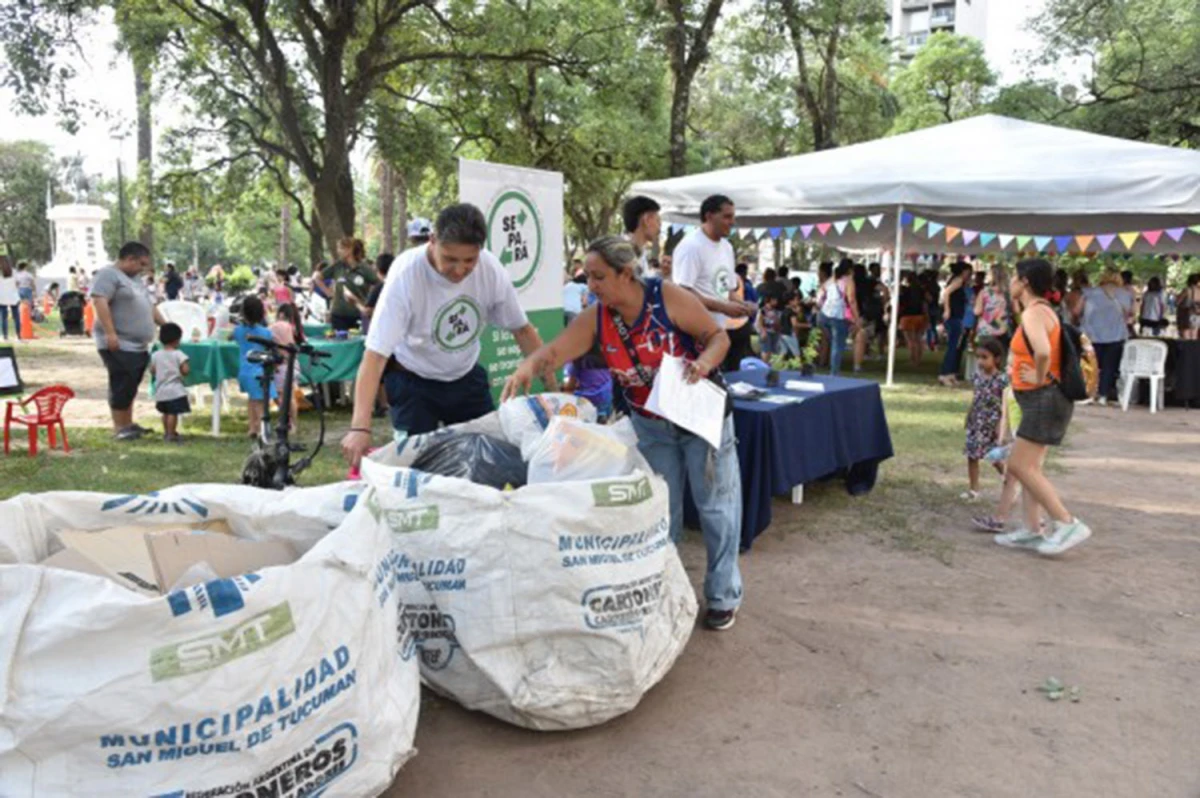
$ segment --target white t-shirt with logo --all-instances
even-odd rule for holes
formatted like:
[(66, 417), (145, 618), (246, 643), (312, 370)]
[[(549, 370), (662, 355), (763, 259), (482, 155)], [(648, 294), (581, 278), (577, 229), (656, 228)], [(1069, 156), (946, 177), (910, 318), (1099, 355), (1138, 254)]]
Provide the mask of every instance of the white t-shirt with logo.
[(492, 254), (484, 250), (474, 270), (460, 283), (452, 283), (436, 271), (427, 256), (428, 244), (404, 251), (390, 269), (366, 338), (366, 348), (383, 356), (393, 355), (404, 368), (424, 378), (447, 382), (462, 378), (476, 365), (480, 352), (480, 335), (488, 324), (512, 331), (527, 326), (528, 319), (518, 300), (517, 292), (506, 270)]
[[(703, 296), (728, 301), (730, 292), (736, 285), (734, 249), (727, 239), (714, 241), (700, 228), (685, 237), (674, 250), (672, 280), (676, 284), (692, 289)], [(710, 311), (717, 323), (724, 326), (726, 318), (723, 314)]]

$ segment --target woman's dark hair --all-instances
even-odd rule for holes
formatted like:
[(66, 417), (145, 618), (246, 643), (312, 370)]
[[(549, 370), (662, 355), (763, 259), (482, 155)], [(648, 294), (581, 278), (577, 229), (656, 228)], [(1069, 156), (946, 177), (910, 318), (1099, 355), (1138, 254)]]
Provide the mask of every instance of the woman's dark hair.
[(964, 272), (969, 271), (971, 267), (967, 262), (960, 260), (955, 260), (950, 266), (950, 273), (952, 279), (959, 276)]
[(831, 261), (824, 261), (819, 263), (818, 270), (818, 276), (820, 281), (823, 282), (833, 275), (834, 265)]
[(839, 263), (834, 271), (833, 276), (836, 279), (840, 279), (852, 273), (853, 272), (854, 264), (850, 259), (842, 259)]
[(789, 282), (792, 287), (794, 291), (799, 292), (801, 286), (802, 280), (798, 277), (790, 277)]
[(1147, 286), (1147, 292), (1161, 292), (1162, 288), (1162, 284), (1160, 278), (1157, 276), (1152, 276), (1149, 280)]
[(1134, 276), (1132, 270), (1124, 270), (1120, 272), (1120, 275), (1124, 286), (1130, 286), (1133, 282)]
[(763, 273), (762, 278), (765, 283), (773, 282), (777, 277), (776, 271), (772, 268), (768, 266)]
[(246, 297), (243, 301), (242, 308), (242, 316), (244, 324), (253, 326), (258, 325), (262, 325), (265, 319), (265, 309), (262, 300), (255, 296), (251, 295)]
[(985, 351), (989, 353), (998, 361), (1002, 361), (1005, 353), (1005, 348), (1001, 341), (996, 338), (990, 337), (986, 337), (976, 340), (976, 351)]
[(735, 267), (735, 273), (741, 277), (745, 278), (748, 274), (748, 270), (749, 268), (748, 264), (744, 262), (739, 262)]
[(276, 319), (282, 321), (287, 321), (293, 327), (295, 339), (297, 343), (302, 343), (306, 340), (299, 312), (295, 305), (291, 303), (281, 303), (276, 310)]
[(182, 339), (183, 335), (182, 328), (177, 324), (168, 322), (162, 325), (159, 330), (159, 340), (162, 345), (171, 345), (179, 343)]
[(1052, 291), (1054, 286), (1054, 269), (1048, 261), (1038, 258), (1023, 260), (1017, 263), (1016, 268), (1017, 275), (1028, 283), (1031, 291), (1035, 296), (1044, 297)]
[(3, 255), (0, 255), (0, 274), (5, 278), (11, 277), (13, 272), (11, 264), (7, 257)]
[(376, 257), (375, 267), (378, 273), (382, 276), (386, 277), (391, 266), (395, 260), (395, 256), (391, 253), (381, 253)]
[(1188, 276), (1186, 283), (1187, 287), (1193, 287), (1200, 284), (1200, 272), (1195, 272)]

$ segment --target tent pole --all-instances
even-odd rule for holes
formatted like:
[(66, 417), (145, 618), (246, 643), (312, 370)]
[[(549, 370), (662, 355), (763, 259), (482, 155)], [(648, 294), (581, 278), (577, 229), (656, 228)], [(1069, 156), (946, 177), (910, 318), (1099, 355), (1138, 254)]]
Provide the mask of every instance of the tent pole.
[(894, 376), (897, 342), (899, 300), (900, 290), (900, 278), (902, 258), (902, 229), (901, 219), (904, 212), (904, 205), (897, 205), (895, 225), (895, 239), (892, 262), (893, 274), (893, 285), (891, 295), (891, 315), (889, 329), (889, 347), (886, 386), (891, 388), (894, 384)]

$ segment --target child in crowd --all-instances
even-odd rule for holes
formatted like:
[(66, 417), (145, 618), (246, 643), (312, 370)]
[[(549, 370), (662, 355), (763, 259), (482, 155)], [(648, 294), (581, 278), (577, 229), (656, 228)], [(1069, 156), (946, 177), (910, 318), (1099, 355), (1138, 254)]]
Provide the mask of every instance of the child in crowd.
[(792, 357), (798, 357), (800, 353), (799, 334), (802, 327), (806, 325), (800, 294), (794, 291), (785, 296), (784, 307), (781, 311), (780, 322), (781, 330), (779, 339), (783, 354)]
[[(304, 342), (304, 332), (299, 312), (293, 303), (282, 303), (276, 311), (276, 321), (269, 327), (272, 339), (280, 345), (293, 346)], [(281, 367), (276, 369), (273, 379), (275, 391), (280, 407), (287, 398), (284, 394), (284, 384), (286, 377), (286, 369)], [(295, 388), (299, 382), (299, 361), (293, 379), (293, 392), (291, 398), (291, 417), (290, 430), (295, 433), (299, 409), (295, 394)]]
[(593, 404), (597, 411), (599, 423), (606, 423), (613, 411), (613, 386), (611, 373), (599, 351), (595, 348), (590, 352), (564, 366), (565, 380), (563, 387), (564, 392), (574, 393), (577, 397), (585, 398)]
[[(1000, 434), (1004, 411), (1004, 391), (1010, 382), (1001, 365), (1004, 355), (1003, 346), (994, 337), (978, 341), (976, 353), (977, 369), (974, 378), (974, 397), (965, 422), (966, 434), (965, 453), (968, 459), (969, 489), (960, 497), (968, 501), (976, 501), (979, 495), (979, 464), (1001, 441)], [(995, 461), (993, 466), (1003, 474), (1004, 468)]]
[(238, 377), (239, 387), (248, 397), (249, 437), (258, 438), (261, 432), (265, 401), (276, 398), (276, 389), (274, 384), (270, 384), (270, 397), (265, 395), (261, 381), (263, 365), (249, 361), (249, 353), (263, 349), (262, 345), (249, 341), (250, 337), (272, 339), (272, 331), (264, 325), (265, 317), (265, 309), (262, 300), (255, 296), (248, 296), (242, 303), (242, 322), (233, 330), (233, 338), (239, 345), (239, 366)]
[(995, 513), (990, 515), (973, 517), (972, 522), (977, 529), (983, 532), (998, 534), (1007, 532), (1009, 516), (1016, 503), (1019, 482), (1014, 475), (1007, 467), (1008, 458), (1011, 452), (1013, 435), (1020, 424), (1021, 412), (1010, 384), (1003, 391), (1003, 413), (1000, 425), (999, 438), (1000, 443), (985, 455), (985, 460), (990, 462), (1004, 473), (1004, 480), (1001, 497)]
[(190, 373), (189, 357), (178, 348), (183, 336), (182, 327), (173, 323), (165, 323), (160, 327), (159, 338), (162, 348), (151, 355), (150, 368), (155, 384), (156, 409), (161, 413), (164, 432), (164, 441), (171, 443), (181, 443), (182, 439), (178, 432), (178, 417), (191, 411), (184, 380)]
[(776, 295), (768, 295), (758, 315), (758, 326), (760, 353), (764, 358), (776, 354), (780, 347), (780, 340), (782, 315), (780, 307), (780, 297)]

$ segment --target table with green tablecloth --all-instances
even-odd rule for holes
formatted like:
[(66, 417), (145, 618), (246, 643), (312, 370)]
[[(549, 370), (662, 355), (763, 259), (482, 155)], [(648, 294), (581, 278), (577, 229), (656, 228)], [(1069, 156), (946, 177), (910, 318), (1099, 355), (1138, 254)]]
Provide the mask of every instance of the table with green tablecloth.
[[(213, 389), (212, 430), (214, 435), (219, 434), (224, 381), (237, 378), (239, 366), (239, 348), (237, 342), (210, 340), (191, 343), (181, 343), (180, 350), (189, 357), (190, 371), (185, 380), (186, 386), (207, 385)], [(301, 356), (298, 361), (297, 380), (300, 385), (312, 385), (351, 381), (355, 379), (364, 351), (364, 340), (360, 337), (343, 340), (310, 339), (309, 343), (317, 350), (328, 353), (330, 357), (321, 359), (314, 368), (308, 356)]]
[(302, 326), (306, 337), (310, 339), (324, 339), (326, 335), (330, 330), (330, 325), (319, 323), (304, 323)]

